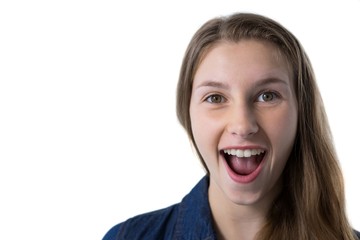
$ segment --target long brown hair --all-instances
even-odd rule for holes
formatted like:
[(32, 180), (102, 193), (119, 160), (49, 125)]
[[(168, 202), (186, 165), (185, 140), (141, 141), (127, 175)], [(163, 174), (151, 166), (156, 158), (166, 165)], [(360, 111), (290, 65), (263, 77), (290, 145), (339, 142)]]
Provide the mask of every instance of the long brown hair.
[(322, 101), (316, 82), (311, 64), (303, 48), (295, 36), (277, 22), (264, 16), (247, 13), (238, 13), (225, 17), (215, 18), (205, 23), (195, 34), (189, 44), (182, 63), (177, 89), (177, 115), (180, 122), (185, 129), (204, 167), (208, 171), (203, 159), (197, 147), (192, 133), (189, 109), (191, 97), (193, 78), (198, 67), (204, 57), (210, 49), (220, 42), (226, 41), (235, 43), (245, 39), (250, 39), (274, 43), (291, 66), (298, 105), (298, 125), (297, 134), (294, 145), (283, 174), (284, 186), (282, 191), (268, 214), (268, 222), (258, 234), (257, 239), (300, 239), (304, 240), (309, 239), (337, 240), (341, 239), (350, 240), (357, 239), (346, 217), (343, 179), (333, 144), (330, 130)]

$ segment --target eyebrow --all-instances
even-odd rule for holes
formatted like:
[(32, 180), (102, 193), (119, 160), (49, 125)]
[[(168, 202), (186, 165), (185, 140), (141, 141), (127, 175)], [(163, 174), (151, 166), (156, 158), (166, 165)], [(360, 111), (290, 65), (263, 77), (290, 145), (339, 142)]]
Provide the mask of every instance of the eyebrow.
[(211, 80), (207, 80), (209, 81), (206, 81), (197, 86), (196, 89), (203, 87), (211, 87), (223, 89), (230, 89), (230, 86), (227, 84), (220, 82)]
[(264, 85), (280, 83), (285, 85), (288, 86), (289, 84), (288, 82), (280, 78), (272, 77), (268, 77), (270, 78), (265, 78), (258, 81), (256, 85), (260, 86)]
[[(207, 80), (209, 81), (206, 81), (197, 86), (196, 89), (204, 87), (212, 87), (226, 90), (231, 88), (230, 87), (228, 84), (222, 82), (211, 80)], [(282, 79), (274, 77), (268, 77), (270, 78), (266, 78), (256, 81), (256, 86), (261, 86), (270, 84), (274, 84), (279, 83), (287, 86), (289, 85), (288, 82)]]

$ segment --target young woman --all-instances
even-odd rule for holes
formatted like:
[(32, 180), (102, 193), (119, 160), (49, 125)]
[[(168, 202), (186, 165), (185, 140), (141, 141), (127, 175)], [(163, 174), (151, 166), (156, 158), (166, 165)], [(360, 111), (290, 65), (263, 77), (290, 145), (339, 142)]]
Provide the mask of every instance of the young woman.
[(359, 233), (352, 229), (346, 217), (343, 180), (332, 142), (329, 126), (310, 62), (298, 40), (287, 30), (275, 21), (259, 15), (238, 13), (227, 17), (213, 19), (204, 24), (193, 37), (186, 52), (181, 69), (177, 92), (177, 114), (206, 170), (206, 175), (181, 202), (167, 208), (137, 216), (115, 226), (105, 235), (104, 240), (127, 239), (266, 239), (336, 240), (341, 239), (351, 240), (358, 239)]

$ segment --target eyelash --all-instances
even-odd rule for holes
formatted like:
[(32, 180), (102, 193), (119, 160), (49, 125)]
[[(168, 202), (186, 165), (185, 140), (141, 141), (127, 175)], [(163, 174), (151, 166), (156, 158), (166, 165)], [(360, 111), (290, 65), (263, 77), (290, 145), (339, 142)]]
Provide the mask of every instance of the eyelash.
[[(273, 101), (281, 97), (280, 96), (277, 92), (276, 92), (268, 90), (266, 91), (264, 91), (260, 93), (256, 99), (259, 102), (268, 102)], [(260, 100), (259, 99), (266, 94), (270, 94), (272, 95), (272, 99), (268, 100), (270, 101), (265, 101), (264, 99)]]
[[(267, 90), (262, 92), (256, 97), (256, 101), (259, 102), (270, 102), (275, 100), (279, 98), (280, 98), (280, 94), (279, 94), (276, 92), (271, 90)], [(220, 94), (211, 94), (205, 98), (205, 101), (212, 104), (220, 104), (226, 102), (227, 100), (225, 97)], [(269, 94), (273, 97), (271, 99), (267, 101), (263, 99), (260, 100), (260, 98), (264, 96), (265, 94)], [(221, 102), (213, 101), (213, 99), (214, 97), (218, 97), (220, 101)]]
[[(206, 103), (207, 102), (213, 104), (218, 104), (226, 102), (225, 96), (224, 98), (222, 95), (218, 94), (212, 94), (210, 95), (205, 98)], [(210, 99), (214, 97), (220, 97), (221, 99), (221, 101), (219, 102), (214, 102)]]

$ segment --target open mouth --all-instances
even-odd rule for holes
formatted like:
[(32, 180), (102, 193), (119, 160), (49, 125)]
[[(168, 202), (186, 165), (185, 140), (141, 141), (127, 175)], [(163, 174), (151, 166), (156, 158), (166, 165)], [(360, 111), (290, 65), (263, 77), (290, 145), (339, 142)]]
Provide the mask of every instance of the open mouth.
[(225, 159), (230, 169), (236, 174), (242, 176), (246, 176), (252, 174), (259, 166), (263, 160), (266, 153), (266, 151), (262, 149), (243, 149), (245, 150), (237, 149), (226, 149), (221, 151), (221, 153)]

